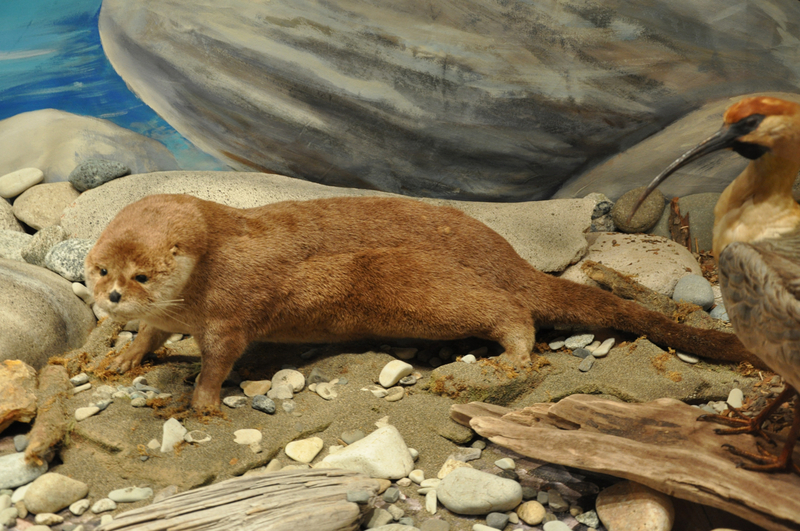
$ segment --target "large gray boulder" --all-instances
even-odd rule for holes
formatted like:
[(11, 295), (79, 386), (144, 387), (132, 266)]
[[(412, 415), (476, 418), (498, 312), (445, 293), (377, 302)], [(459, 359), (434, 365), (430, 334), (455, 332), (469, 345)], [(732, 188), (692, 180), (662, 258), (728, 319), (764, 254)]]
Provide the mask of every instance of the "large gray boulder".
[(335, 185), (369, 187), (392, 192), (463, 199), (518, 200), (549, 198), (564, 183), (590, 167), (652, 135), (685, 114), (714, 99), (765, 90), (796, 92), (800, 79), (795, 27), (800, 20), (800, 1), (776, 0), (732, 4), (727, 0), (601, 0), (597, 2), (497, 2), (493, 0), (340, 0), (332, 3), (313, 0), (198, 0), (104, 0), (99, 20), (102, 45), (113, 66), (137, 95), (196, 145), (238, 169), (269, 171)]
[(62, 354), (68, 350), (82, 346), (95, 324), (95, 318), (89, 307), (73, 293), (71, 283), (49, 270), (22, 262), (0, 259), (0, 361), (19, 359), (38, 370), (45, 365), (51, 356)]
[(0, 122), (0, 143), (3, 147), (0, 157), (0, 176), (29, 166), (43, 170), (46, 183), (65, 181), (76, 166), (86, 159), (105, 159), (117, 161), (129, 167), (134, 173), (177, 169), (178, 165), (172, 153), (161, 143), (102, 119), (77, 115), (54, 109), (46, 109), (18, 114)]
[[(148, 195), (164, 193), (182, 193), (240, 208), (247, 208), (285, 200), (303, 200), (343, 196), (394, 195), (367, 190), (326, 186), (273, 174), (232, 172), (177, 171), (135, 175), (116, 179), (102, 186), (85, 192), (64, 210), (61, 225), (71, 238), (96, 240), (109, 221), (125, 206)], [(545, 271), (560, 271), (583, 256), (589, 247), (584, 234), (589, 230), (595, 202), (590, 199), (574, 199), (513, 203), (463, 202), (437, 199), (421, 199), (432, 204), (452, 206), (485, 223), (507, 239), (522, 257), (539, 269)]]

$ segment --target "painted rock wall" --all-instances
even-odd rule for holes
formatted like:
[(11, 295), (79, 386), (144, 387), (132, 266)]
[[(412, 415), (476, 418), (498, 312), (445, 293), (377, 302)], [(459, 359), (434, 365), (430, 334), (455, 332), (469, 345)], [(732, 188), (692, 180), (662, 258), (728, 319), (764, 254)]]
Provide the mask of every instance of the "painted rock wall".
[(173, 126), (202, 149), (229, 162), (233, 168), (276, 172), (327, 184), (367, 187), (408, 194), (467, 199), (517, 200), (546, 198), (588, 169), (644, 139), (686, 113), (713, 99), (766, 90), (797, 92), (800, 85), (800, 1), (784, 0), (732, 3), (728, 0), (611, 0), (589, 1), (425, 0), (279, 0), (263, 1), (241, 0), (104, 0), (99, 22), (103, 46), (114, 67), (137, 94)]

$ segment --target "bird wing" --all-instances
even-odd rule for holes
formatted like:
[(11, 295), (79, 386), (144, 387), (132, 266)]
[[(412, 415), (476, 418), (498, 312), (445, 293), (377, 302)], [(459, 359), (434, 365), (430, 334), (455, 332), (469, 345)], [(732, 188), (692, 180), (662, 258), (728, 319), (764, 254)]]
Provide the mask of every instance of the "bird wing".
[(793, 386), (800, 385), (800, 234), (791, 233), (787, 237), (750, 243), (735, 242), (725, 248), (719, 256), (719, 273), (721, 290), (726, 309), (737, 335), (744, 345)]

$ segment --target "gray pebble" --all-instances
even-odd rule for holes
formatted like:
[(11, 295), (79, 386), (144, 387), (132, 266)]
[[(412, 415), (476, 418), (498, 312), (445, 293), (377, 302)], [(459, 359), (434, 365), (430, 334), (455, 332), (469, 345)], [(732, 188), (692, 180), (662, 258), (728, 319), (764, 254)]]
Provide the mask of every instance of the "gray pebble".
[(391, 514), (384, 509), (380, 508), (376, 508), (372, 513), (371, 517), (366, 525), (366, 529), (378, 528), (389, 523), (393, 522), (393, 518)]
[(365, 433), (362, 430), (356, 429), (346, 431), (341, 434), (341, 439), (348, 445), (353, 443), (365, 437)]
[(538, 493), (537, 489), (527, 486), (523, 486), (522, 491), (523, 500), (526, 501), (536, 499)]
[(482, 450), (478, 448), (458, 448), (454, 453), (449, 456), (449, 459), (452, 459), (463, 462), (467, 462), (475, 460), (480, 459), (482, 452)]
[(68, 239), (68, 235), (61, 225), (52, 225), (43, 228), (33, 235), (26, 246), (20, 250), (21, 256), (25, 261), (34, 265), (45, 267), (45, 258), (48, 252), (57, 244)]
[(400, 490), (396, 487), (389, 487), (384, 493), (382, 497), (384, 501), (391, 504), (395, 503), (399, 500), (400, 496)]
[(100, 409), (102, 411), (106, 409), (112, 402), (113, 404), (113, 400), (109, 399), (103, 399), (105, 400), (101, 400), (94, 402), (94, 405)]
[(221, 401), (227, 406), (231, 408), (240, 408), (246, 406), (248, 401), (247, 397), (243, 396), (228, 396)]
[(87, 374), (85, 373), (81, 373), (71, 378), (70, 379), (70, 383), (74, 386), (79, 386), (84, 384), (88, 382), (89, 378)]
[(548, 503), (550, 509), (556, 512), (563, 512), (569, 510), (569, 503), (566, 502), (561, 495), (557, 490), (552, 490), (548, 492), (549, 496)]
[(417, 380), (417, 378), (413, 375), (408, 375), (399, 380), (398, 384), (402, 386), (411, 386), (416, 384)]
[(97, 514), (104, 512), (115, 510), (117, 506), (116, 502), (108, 498), (103, 498), (94, 503), (90, 509), (92, 513)]
[(666, 204), (666, 199), (662, 192), (658, 189), (653, 190), (638, 209), (633, 217), (629, 220), (630, 215), (646, 187), (639, 187), (625, 193), (615, 203), (611, 210), (613, 221), (619, 231), (626, 233), (645, 233), (657, 224), (662, 214)]
[(24, 434), (19, 434), (14, 436), (13, 441), (14, 447), (17, 452), (23, 452), (27, 448), (28, 444), (28, 437)]
[(70, 239), (58, 243), (50, 249), (45, 258), (45, 267), (46, 267), (70, 281), (85, 281), (84, 263), (87, 254), (94, 244), (94, 240), (80, 239)]
[(701, 306), (704, 310), (708, 310), (714, 303), (714, 295), (710, 282), (700, 275), (687, 275), (678, 279), (672, 298), (677, 302), (688, 302)]
[(536, 496), (536, 501), (540, 503), (541, 505), (545, 506), (548, 504), (549, 500), (549, 493), (546, 491), (539, 491)]
[(276, 410), (276, 406), (275, 402), (271, 399), (264, 395), (257, 395), (253, 397), (252, 404), (252, 408), (265, 413), (270, 414), (274, 414)]
[(371, 498), (372, 495), (370, 491), (362, 490), (348, 490), (346, 493), (346, 498), (348, 502), (360, 504), (367, 504)]
[[(282, 403), (282, 407), (285, 412), (290, 414), (294, 411), (296, 407), (296, 403), (292, 400), (284, 400)], [(303, 430), (298, 430), (301, 431)]]
[(593, 509), (575, 516), (575, 518), (578, 522), (583, 524), (589, 527), (595, 528), (599, 528), (600, 522), (597, 514)]
[(582, 372), (588, 372), (592, 367), (596, 358), (590, 354), (580, 362), (578, 369)]
[(414, 527), (415, 523), (413, 518), (411, 517), (402, 517), (396, 522), (399, 524), (405, 526)]
[(588, 345), (592, 342), (594, 338), (594, 334), (581, 334), (579, 335), (571, 336), (565, 340), (565, 347), (572, 350), (584, 347)]
[(588, 349), (584, 348), (578, 348), (572, 351), (573, 356), (578, 357), (583, 359), (590, 355), (591, 355), (591, 353)]
[(509, 520), (509, 516), (504, 513), (496, 512), (491, 512), (486, 517), (486, 525), (492, 528), (503, 530), (507, 524)]
[(345, 377), (341, 377), (337, 379), (339, 380), (338, 381), (337, 385), (339, 385), (343, 386), (348, 384), (349, 382), (349, 380)]
[(331, 380), (321, 372), (320, 369), (315, 367), (308, 376), (307, 380), (307, 384), (312, 384), (317, 383), (328, 382)]
[(728, 315), (727, 311), (723, 303), (718, 303), (708, 314), (713, 318), (721, 320), (725, 322), (730, 322), (730, 319)]
[(103, 184), (116, 178), (130, 174), (131, 170), (125, 165), (115, 161), (100, 159), (86, 159), (73, 169), (68, 177), (68, 181), (72, 184), (74, 188), (80, 192), (95, 188)]
[(478, 440), (474, 441), (471, 445), (472, 448), (476, 448), (482, 450), (486, 448), (486, 442), (483, 440)]

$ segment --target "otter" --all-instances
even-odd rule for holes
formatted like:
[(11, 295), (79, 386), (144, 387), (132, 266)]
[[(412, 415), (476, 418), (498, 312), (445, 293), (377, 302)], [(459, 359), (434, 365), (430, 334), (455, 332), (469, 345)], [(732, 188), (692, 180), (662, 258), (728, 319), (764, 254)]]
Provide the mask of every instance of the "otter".
[(140, 332), (132, 344), (112, 361), (108, 368), (122, 373), (140, 364), (145, 354), (159, 348), (172, 333), (192, 334), (201, 352), (201, 371), (190, 403), (196, 409), (219, 406), (222, 382), (251, 341), (294, 343), (337, 342), (368, 338), (412, 338), (442, 340), (476, 337), (497, 341), (505, 350), (503, 356), (518, 368), (530, 363), (537, 325), (560, 323), (607, 327), (643, 335), (658, 344), (716, 359), (753, 359), (733, 334), (687, 327), (605, 291), (542, 273), (521, 258), (504, 238), (485, 225), (458, 210), (404, 198), (354, 197), (282, 202), (249, 209), (239, 209), (185, 195), (151, 195), (127, 206), (109, 223), (85, 259), (86, 279), (97, 303), (116, 320), (140, 320)]

